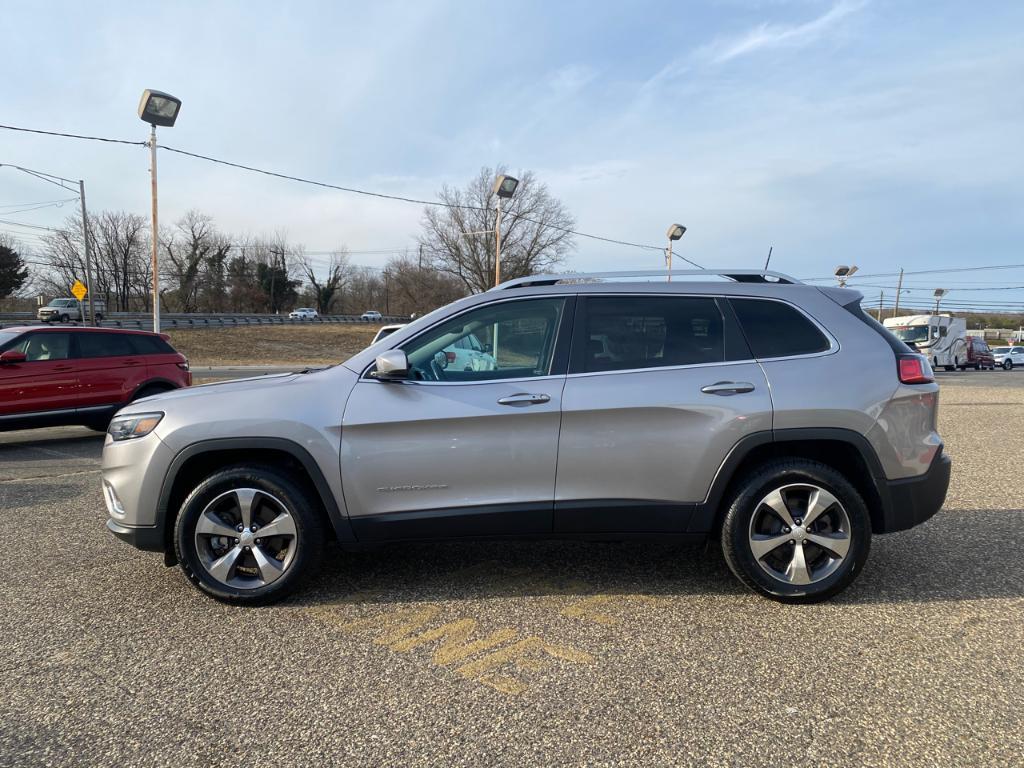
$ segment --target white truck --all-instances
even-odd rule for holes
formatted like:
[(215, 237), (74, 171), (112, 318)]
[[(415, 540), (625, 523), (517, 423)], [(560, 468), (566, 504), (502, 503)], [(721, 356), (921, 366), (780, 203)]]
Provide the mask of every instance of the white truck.
[(967, 365), (966, 320), (946, 314), (929, 314), (886, 318), (882, 324), (901, 340), (911, 345), (928, 358), (933, 368), (943, 367), (948, 372)]
[[(83, 303), (74, 298), (55, 298), (46, 305), (39, 307), (37, 311), (37, 320), (48, 323), (55, 322), (66, 323), (70, 321), (83, 321), (87, 318), (89, 310), (89, 303), (87, 298)], [(106, 313), (106, 302), (102, 299), (94, 299), (94, 303), (97, 321), (101, 321)]]

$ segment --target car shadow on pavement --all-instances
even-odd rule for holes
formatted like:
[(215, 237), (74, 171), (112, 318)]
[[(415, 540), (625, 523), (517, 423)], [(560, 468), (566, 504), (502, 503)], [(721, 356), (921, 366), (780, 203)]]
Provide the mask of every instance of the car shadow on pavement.
[(46, 457), (57, 459), (78, 458), (100, 460), (105, 434), (84, 428), (43, 437), (31, 431), (0, 432), (0, 462), (37, 462)]
[[(675, 543), (536, 541), (394, 544), (371, 549), (329, 551), (321, 574), (294, 599), (301, 604), (367, 601), (405, 603), (520, 597), (586, 596), (597, 593), (660, 596), (752, 596), (731, 574), (716, 543), (689, 545)], [(867, 567), (855, 583), (832, 603), (855, 604), (952, 601), (991, 598), (1019, 598), (1024, 596), (1024, 576), (1017, 544), (1024, 526), (1024, 510), (948, 510), (909, 532), (874, 537)]]

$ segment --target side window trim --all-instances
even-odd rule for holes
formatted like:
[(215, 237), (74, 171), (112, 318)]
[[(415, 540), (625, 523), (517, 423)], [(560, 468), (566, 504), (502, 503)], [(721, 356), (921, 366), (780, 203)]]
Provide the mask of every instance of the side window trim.
[(466, 381), (422, 381), (409, 379), (399, 382), (380, 382), (370, 375), (375, 368), (375, 362), (369, 363), (362, 371), (359, 381), (388, 386), (401, 385), (450, 386), (465, 386), (503, 382), (532, 381), (555, 378), (565, 378), (571, 344), (571, 329), (577, 298), (575, 294), (567, 293), (537, 294), (505, 298), (468, 307), (461, 312), (444, 317), (399, 345), (388, 349), (398, 349), (414, 343), (440, 326), (460, 316), (479, 310), (513, 302), (521, 302), (539, 299), (563, 299), (561, 315), (554, 342), (554, 348), (548, 374), (537, 376), (485, 379)]

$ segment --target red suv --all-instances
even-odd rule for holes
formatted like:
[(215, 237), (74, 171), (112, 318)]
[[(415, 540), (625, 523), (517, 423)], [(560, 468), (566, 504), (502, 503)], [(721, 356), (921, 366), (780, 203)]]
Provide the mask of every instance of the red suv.
[(187, 359), (171, 347), (166, 335), (146, 332), (83, 327), (14, 327), (0, 330), (0, 431), (62, 425), (82, 425), (102, 431), (119, 408), (136, 399), (190, 385), (191, 379)]

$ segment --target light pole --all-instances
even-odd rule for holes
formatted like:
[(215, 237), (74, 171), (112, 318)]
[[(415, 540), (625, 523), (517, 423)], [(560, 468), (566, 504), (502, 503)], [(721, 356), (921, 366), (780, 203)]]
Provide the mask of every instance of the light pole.
[(681, 239), (687, 230), (685, 226), (678, 224), (673, 224), (668, 228), (667, 233), (669, 244), (666, 253), (666, 265), (669, 273), (667, 280), (671, 283), (671, 277), (673, 250), (673, 243)]
[(65, 187), (64, 183), (73, 185), (77, 183), (82, 215), (82, 231), (85, 257), (86, 285), (88, 298), (90, 323), (95, 326), (96, 320), (91, 280), (92, 269), (91, 264), (91, 249), (88, 228), (87, 212), (85, 194), (84, 180), (75, 181), (54, 175), (14, 165), (7, 165), (10, 167), (54, 184), (73, 192), (73, 188)]
[(519, 182), (516, 178), (505, 175), (499, 175), (496, 179), (491, 192), (497, 196), (496, 212), (497, 211), (495, 230), (496, 242), (495, 275), (495, 286), (501, 283), (501, 200), (511, 198), (515, 192)]
[(154, 332), (160, 332), (159, 282), (158, 259), (158, 214), (156, 125), (170, 127), (174, 125), (181, 105), (181, 100), (164, 92), (148, 89), (143, 92), (138, 109), (139, 118), (151, 125), (151, 131), (149, 145), (151, 154), (152, 240), (153, 320)]
[(939, 313), (939, 305), (941, 300), (947, 292), (947, 289), (943, 289), (935, 289), (934, 293), (935, 305), (935, 314), (938, 315)]
[(858, 271), (858, 267), (854, 265), (839, 265), (834, 269), (834, 274), (838, 281), (839, 287), (844, 288), (846, 287), (846, 281)]

